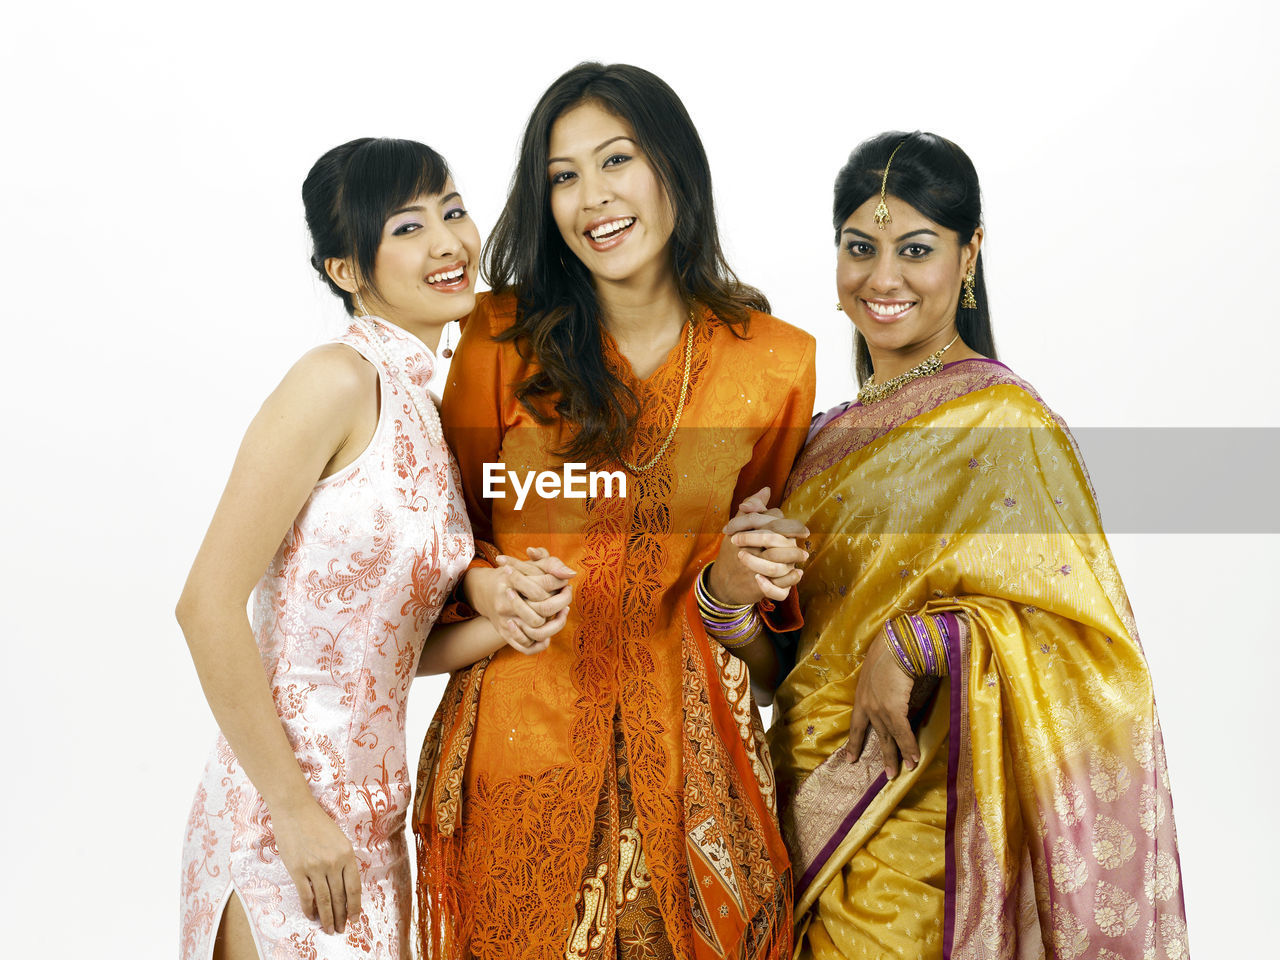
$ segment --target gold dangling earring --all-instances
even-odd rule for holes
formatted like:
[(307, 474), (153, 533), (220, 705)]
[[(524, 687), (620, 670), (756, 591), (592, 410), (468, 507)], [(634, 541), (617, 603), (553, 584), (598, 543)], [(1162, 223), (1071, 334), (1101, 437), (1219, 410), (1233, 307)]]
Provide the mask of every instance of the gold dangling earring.
[(836, 311), (840, 312), (844, 311), (843, 305), (838, 300), (835, 306)]
[(972, 266), (963, 281), (963, 296), (961, 304), (962, 308), (969, 309), (976, 309), (978, 305), (974, 291), (975, 280), (976, 280)]
[(444, 336), (445, 343), (439, 355), (445, 359), (450, 359), (453, 355), (453, 351), (450, 344), (451, 340), (451, 332), (453, 321), (451, 321), (445, 325)]

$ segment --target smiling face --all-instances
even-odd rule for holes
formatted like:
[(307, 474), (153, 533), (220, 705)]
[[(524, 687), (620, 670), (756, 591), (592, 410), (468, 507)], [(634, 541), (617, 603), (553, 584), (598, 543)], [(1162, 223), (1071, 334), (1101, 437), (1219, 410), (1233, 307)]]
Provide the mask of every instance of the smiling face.
[(968, 243), (960, 244), (958, 234), (928, 219), (904, 201), (889, 194), (887, 202), (893, 221), (881, 230), (872, 219), (880, 198), (877, 194), (861, 205), (841, 226), (837, 268), (839, 303), (868, 343), (878, 382), (903, 371), (947, 344), (955, 335), (955, 317), (964, 277), (976, 260), (983, 234), (980, 227)]
[(424, 338), (430, 347), (445, 324), (468, 314), (475, 305), (474, 284), (479, 265), (480, 239), (476, 228), (450, 179), (439, 195), (420, 195), (388, 215), (374, 262), (373, 285), (377, 291), (362, 283), (359, 290), (370, 312)]
[(567, 110), (555, 121), (550, 134), (548, 169), (552, 215), (568, 249), (586, 266), (597, 283), (648, 284), (670, 282), (670, 240), (674, 225), (673, 211), (655, 171), (635, 141), (635, 134), (630, 125), (591, 100)]

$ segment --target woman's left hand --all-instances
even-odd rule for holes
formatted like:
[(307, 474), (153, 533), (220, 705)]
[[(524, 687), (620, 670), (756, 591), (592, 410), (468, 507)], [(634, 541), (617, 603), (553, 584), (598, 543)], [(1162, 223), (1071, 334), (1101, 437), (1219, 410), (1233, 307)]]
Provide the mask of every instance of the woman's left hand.
[(522, 605), (538, 617), (546, 618), (544, 623), (536, 624), (513, 618), (507, 622), (513, 634), (520, 633), (520, 638), (505, 638), (508, 644), (524, 654), (539, 653), (549, 645), (551, 637), (565, 625), (573, 595), (572, 584), (568, 581), (578, 573), (544, 548), (532, 547), (527, 549), (528, 561), (504, 555), (497, 556), (498, 567), (510, 575), (508, 599), (513, 605)]
[(464, 574), (462, 590), (463, 599), (491, 624), (503, 641), (521, 652), (534, 653), (544, 649), (550, 636), (564, 625), (564, 616), (572, 596), (567, 583), (577, 573), (545, 550), (530, 551), (531, 561), (500, 557), (498, 567), (473, 567)]
[(915, 682), (897, 663), (894, 655), (881, 638), (873, 642), (862, 665), (854, 695), (854, 705), (849, 728), (849, 750), (855, 762), (862, 754), (868, 728), (874, 729), (878, 736), (886, 775), (891, 780), (897, 775), (900, 752), (906, 770), (912, 770), (919, 763), (919, 748), (908, 718), (909, 703)]
[(723, 529), (725, 536), (709, 575), (711, 593), (724, 603), (736, 605), (753, 604), (763, 599), (784, 600), (790, 590), (804, 575), (798, 564), (808, 559), (808, 553), (798, 543), (810, 534), (804, 524), (785, 518), (778, 509), (766, 509), (771, 489), (766, 487), (742, 501), (736, 515)]

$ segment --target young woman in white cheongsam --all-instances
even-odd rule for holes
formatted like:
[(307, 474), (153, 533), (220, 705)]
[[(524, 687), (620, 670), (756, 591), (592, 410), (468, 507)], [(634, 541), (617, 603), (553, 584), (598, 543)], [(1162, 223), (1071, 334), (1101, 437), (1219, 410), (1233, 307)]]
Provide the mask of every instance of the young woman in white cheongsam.
[[(428, 388), (443, 327), (473, 309), (480, 240), (441, 157), (425, 145), (404, 140), (360, 139), (328, 151), (313, 167), (302, 187), (316, 268), (353, 317), (344, 334), (298, 360), (252, 422), (176, 610), (220, 732), (192, 807), (184, 848), (181, 947), (183, 960), (259, 957), (408, 958), (411, 881), (403, 825), (412, 786), (404, 749), (405, 699), (415, 673), (442, 672), (469, 664), (506, 644), (536, 654), (565, 621), (572, 571), (540, 551), (529, 561), (467, 571), (474, 548), (457, 473)], [(484, 616), (438, 628), (423, 641), (464, 572), (463, 597)]]

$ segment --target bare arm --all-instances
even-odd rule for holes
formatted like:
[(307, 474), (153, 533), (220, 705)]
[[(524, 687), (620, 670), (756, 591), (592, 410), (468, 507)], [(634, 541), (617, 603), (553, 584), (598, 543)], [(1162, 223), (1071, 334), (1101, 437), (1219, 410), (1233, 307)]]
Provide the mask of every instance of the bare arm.
[(573, 595), (570, 581), (577, 573), (542, 548), (529, 548), (530, 559), (525, 561), (500, 555), (498, 568), (473, 568), (466, 573), (463, 590), (469, 604), (478, 609), (477, 596), (486, 591), (498, 598), (510, 612), (497, 618), (502, 630), (483, 615), (467, 621), (434, 627), (428, 636), (417, 669), (417, 677), (460, 669), (494, 653), (506, 644), (525, 654), (536, 654), (547, 648), (551, 639), (565, 624)]
[(247, 599), (320, 477), (355, 458), (368, 442), (376, 416), (376, 372), (349, 348), (328, 345), (303, 356), (266, 401), (248, 428), (225, 489), (186, 582), (176, 612), (207, 699), (220, 728), (244, 770), (269, 807), (282, 859), (298, 887), (304, 910), (319, 919), (326, 932), (343, 929), (346, 918), (359, 913), (359, 877), (351, 844), (315, 801), (282, 726), (245, 610)]
[(490, 621), (482, 616), (461, 622), (434, 627), (426, 640), (417, 668), (417, 676), (450, 672), (466, 667), (508, 645), (525, 654), (538, 654), (549, 645), (552, 636), (564, 627), (572, 597), (572, 587), (567, 585), (550, 599), (538, 607), (549, 612), (554, 606), (559, 608), (538, 627), (525, 626), (518, 628), (519, 640), (509, 640), (498, 632)]

